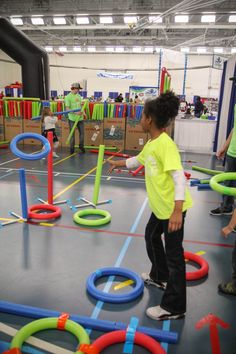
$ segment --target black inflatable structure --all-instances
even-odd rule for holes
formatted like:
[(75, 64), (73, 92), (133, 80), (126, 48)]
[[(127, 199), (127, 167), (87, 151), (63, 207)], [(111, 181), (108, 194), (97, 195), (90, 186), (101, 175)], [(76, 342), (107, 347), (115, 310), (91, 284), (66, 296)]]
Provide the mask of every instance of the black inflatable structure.
[(43, 100), (49, 100), (49, 65), (47, 52), (36, 45), (22, 32), (15, 27), (5, 18), (0, 18), (0, 48), (9, 56), (21, 65), (22, 71), (23, 95), (25, 97), (32, 97), (39, 98)]

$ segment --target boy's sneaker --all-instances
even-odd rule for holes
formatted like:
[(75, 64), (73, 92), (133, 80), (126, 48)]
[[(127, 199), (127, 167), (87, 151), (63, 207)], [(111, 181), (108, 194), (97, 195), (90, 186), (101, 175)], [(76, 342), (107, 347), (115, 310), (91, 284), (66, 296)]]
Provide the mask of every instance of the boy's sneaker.
[(185, 313), (178, 314), (174, 314), (165, 310), (158, 305), (158, 306), (148, 308), (146, 311), (146, 315), (152, 319), (155, 320), (159, 321), (163, 320), (172, 319), (176, 319), (183, 318), (185, 315)]
[(53, 157), (58, 158), (59, 158), (59, 155), (56, 154), (56, 152), (53, 152)]
[(215, 216), (228, 215), (232, 215), (233, 213), (233, 208), (227, 209), (222, 209), (221, 207), (217, 207), (219, 208), (214, 209), (209, 212), (211, 216), (212, 215)]
[(165, 290), (167, 285), (167, 282), (157, 282), (151, 279), (148, 273), (143, 273), (142, 272), (141, 277), (146, 285), (153, 285), (163, 290)]
[(232, 295), (236, 296), (236, 288), (233, 284), (232, 282), (227, 282), (229, 283), (222, 283), (218, 285), (218, 288), (220, 292), (228, 295)]

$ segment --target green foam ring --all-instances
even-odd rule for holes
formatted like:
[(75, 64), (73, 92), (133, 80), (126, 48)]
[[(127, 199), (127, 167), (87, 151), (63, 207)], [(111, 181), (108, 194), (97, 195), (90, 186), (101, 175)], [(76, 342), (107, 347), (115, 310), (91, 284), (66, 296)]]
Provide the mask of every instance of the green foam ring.
[(221, 182), (229, 180), (236, 180), (236, 172), (227, 172), (225, 173), (217, 174), (210, 179), (210, 185), (212, 189), (221, 194), (232, 196), (236, 196), (236, 188), (232, 187), (228, 187), (223, 185), (220, 185), (219, 182)]
[[(34, 321), (26, 325), (20, 329), (14, 337), (10, 345), (10, 349), (17, 348), (21, 349), (24, 342), (33, 334), (46, 329), (57, 329), (58, 325), (58, 317), (52, 317), (50, 318), (45, 318)], [(77, 339), (80, 344), (90, 344), (89, 336), (88, 335), (84, 328), (80, 325), (71, 320), (67, 319), (65, 323), (65, 330), (73, 334)], [(76, 354), (83, 354), (83, 351), (75, 351)]]
[(198, 166), (192, 166), (192, 169), (198, 171), (211, 175), (223, 174), (222, 173), (222, 171), (209, 169)]
[(104, 155), (105, 145), (101, 145), (100, 144), (99, 149), (97, 164), (97, 168), (96, 172), (95, 183), (93, 195), (93, 202), (96, 206), (97, 205), (99, 193), (100, 185), (101, 175), (102, 171), (103, 161)]
[(75, 121), (73, 126), (68, 137), (66, 141), (66, 144), (69, 144), (70, 141), (72, 136), (73, 135), (78, 122), (80, 118), (80, 116), (78, 116)]

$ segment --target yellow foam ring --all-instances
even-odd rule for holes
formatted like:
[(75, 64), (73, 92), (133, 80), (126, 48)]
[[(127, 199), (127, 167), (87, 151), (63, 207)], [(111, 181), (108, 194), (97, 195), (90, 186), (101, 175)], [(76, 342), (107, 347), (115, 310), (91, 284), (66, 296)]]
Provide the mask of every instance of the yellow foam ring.
[[(195, 253), (195, 254), (200, 256), (206, 253), (205, 251), (199, 251)], [(189, 260), (190, 259), (185, 259), (185, 262), (188, 262)]]
[(111, 176), (107, 178), (107, 180), (108, 182), (111, 178)]
[(56, 224), (53, 224), (41, 222), (41, 223), (38, 224), (41, 226), (45, 226), (52, 227)]
[(134, 283), (134, 281), (130, 279), (131, 280), (127, 280), (115, 286), (114, 285), (114, 290), (119, 290)]

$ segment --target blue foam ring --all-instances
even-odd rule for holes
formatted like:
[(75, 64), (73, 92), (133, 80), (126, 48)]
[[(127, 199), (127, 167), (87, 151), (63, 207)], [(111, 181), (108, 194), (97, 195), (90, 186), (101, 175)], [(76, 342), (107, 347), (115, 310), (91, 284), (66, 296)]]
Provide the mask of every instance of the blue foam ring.
[(80, 201), (81, 199), (81, 197), (78, 197), (77, 200)]
[(108, 203), (111, 204), (112, 202), (111, 198), (110, 200), (109, 198)]
[[(10, 148), (14, 155), (15, 155), (24, 160), (38, 160), (42, 158), (47, 156), (51, 149), (49, 141), (43, 136), (39, 134), (35, 133), (23, 133), (18, 135), (13, 138), (10, 144)], [(39, 152), (40, 153), (32, 154), (28, 154), (23, 152), (18, 149), (17, 145), (21, 140), (28, 139), (26, 138), (39, 140), (44, 146), (44, 149)]]
[(125, 268), (115, 267), (108, 267), (100, 269), (102, 272), (102, 276), (114, 276), (112, 275), (124, 276), (125, 278), (133, 280), (135, 282), (135, 286), (132, 291), (126, 294), (109, 294), (97, 289), (95, 286), (95, 283), (99, 276), (97, 276), (97, 271), (93, 273), (88, 277), (87, 282), (87, 290), (90, 295), (97, 299), (105, 302), (114, 303), (125, 303), (131, 301), (135, 299), (142, 294), (144, 287), (144, 283), (140, 276), (134, 272)]
[[(61, 312), (40, 308), (28, 306), (27, 305), (17, 304), (5, 301), (0, 301), (0, 312), (5, 313), (36, 319), (51, 317), (59, 317), (61, 314)], [(102, 331), (107, 332), (118, 330), (126, 330), (127, 326), (125, 323), (105, 320), (94, 319), (90, 317), (82, 316), (75, 314), (71, 314), (70, 319), (75, 322), (86, 328), (90, 328), (94, 330)], [(161, 342), (166, 342), (172, 344), (177, 343), (178, 339), (178, 333), (174, 332), (165, 331), (153, 328), (138, 326), (137, 331), (145, 334), (152, 337)]]
[(123, 353), (127, 354), (131, 354), (133, 351), (134, 341), (135, 335), (139, 320), (135, 317), (131, 317), (130, 323), (127, 328), (126, 335), (126, 341), (124, 345), (123, 352)]
[(74, 213), (77, 212), (77, 208), (73, 205), (70, 207), (71, 209)]

